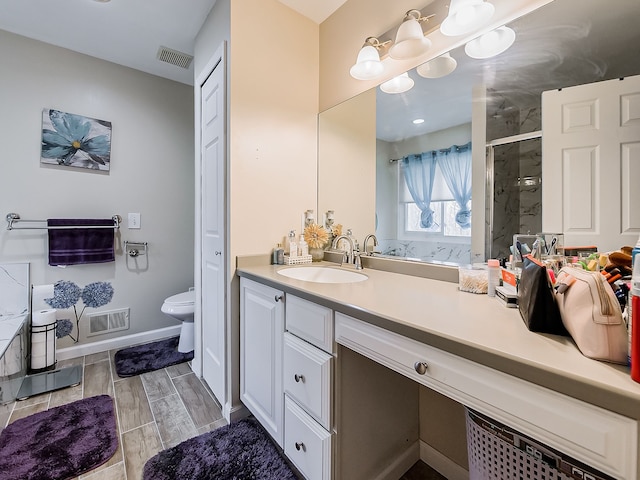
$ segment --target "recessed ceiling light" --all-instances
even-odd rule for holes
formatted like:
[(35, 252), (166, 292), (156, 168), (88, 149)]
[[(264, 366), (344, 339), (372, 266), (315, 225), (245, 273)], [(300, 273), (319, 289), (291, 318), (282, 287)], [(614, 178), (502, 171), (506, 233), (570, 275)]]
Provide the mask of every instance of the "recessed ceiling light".
[(420, 124), (424, 123), (425, 120), (421, 118), (418, 118), (413, 120), (413, 124)]

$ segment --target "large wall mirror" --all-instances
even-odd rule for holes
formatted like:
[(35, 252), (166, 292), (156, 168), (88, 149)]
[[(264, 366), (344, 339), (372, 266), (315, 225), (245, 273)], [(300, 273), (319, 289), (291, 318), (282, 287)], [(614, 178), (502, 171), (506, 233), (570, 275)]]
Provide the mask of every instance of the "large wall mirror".
[[(461, 47), (448, 52), (458, 65), (450, 74), (437, 78), (424, 78), (414, 69), (408, 72), (416, 85), (406, 93), (388, 94), (376, 88), (321, 113), (319, 120), (318, 215), (333, 209), (336, 222), (351, 230), (360, 241), (369, 233), (375, 233), (379, 242), (377, 249), (381, 254), (429, 262), (467, 263), (508, 255), (513, 233), (541, 232), (542, 208), (553, 208), (542, 203), (541, 143), (541, 94), (545, 91), (640, 74), (640, 29), (637, 25), (640, 9), (639, 0), (556, 0), (508, 25), (517, 33), (515, 42), (505, 53), (483, 60), (469, 58)], [(473, 197), (470, 202), (471, 226), (462, 228), (455, 220), (460, 208), (447, 192), (432, 192), (434, 216), (429, 228), (424, 227), (412, 194), (408, 191), (399, 160), (408, 155), (466, 146), (470, 141), (473, 152)]]

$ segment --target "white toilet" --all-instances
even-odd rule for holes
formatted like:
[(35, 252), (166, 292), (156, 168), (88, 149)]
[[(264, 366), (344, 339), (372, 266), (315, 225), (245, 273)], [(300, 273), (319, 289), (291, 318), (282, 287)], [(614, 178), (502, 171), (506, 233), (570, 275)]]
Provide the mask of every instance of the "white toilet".
[(178, 320), (182, 321), (181, 332), (178, 347), (178, 351), (182, 353), (187, 353), (194, 350), (194, 329), (195, 291), (188, 291), (168, 297), (164, 302), (161, 308), (161, 312)]

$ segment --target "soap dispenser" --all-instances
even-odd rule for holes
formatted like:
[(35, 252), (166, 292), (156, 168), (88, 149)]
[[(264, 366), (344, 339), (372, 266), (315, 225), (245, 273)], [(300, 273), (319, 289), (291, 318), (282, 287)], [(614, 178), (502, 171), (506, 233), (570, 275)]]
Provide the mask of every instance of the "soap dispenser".
[(289, 257), (292, 258), (296, 258), (298, 255), (298, 246), (297, 244), (295, 230), (291, 230), (289, 233), (289, 238), (288, 236), (289, 244)]
[(304, 238), (304, 235), (301, 234), (299, 238), (299, 242), (298, 247), (300, 256), (307, 256), (309, 253), (308, 249), (308, 245)]

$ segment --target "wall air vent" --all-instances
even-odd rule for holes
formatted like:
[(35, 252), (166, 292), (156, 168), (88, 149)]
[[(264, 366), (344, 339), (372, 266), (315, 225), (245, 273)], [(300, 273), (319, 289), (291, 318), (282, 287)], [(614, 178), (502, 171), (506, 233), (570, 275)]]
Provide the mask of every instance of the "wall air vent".
[(162, 46), (158, 50), (157, 56), (158, 60), (186, 69), (188, 69), (193, 59), (191, 55), (181, 52)]
[(96, 313), (88, 315), (88, 321), (89, 330), (86, 336), (93, 336), (128, 329), (129, 327), (130, 313), (129, 308), (122, 309), (105, 312)]

